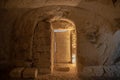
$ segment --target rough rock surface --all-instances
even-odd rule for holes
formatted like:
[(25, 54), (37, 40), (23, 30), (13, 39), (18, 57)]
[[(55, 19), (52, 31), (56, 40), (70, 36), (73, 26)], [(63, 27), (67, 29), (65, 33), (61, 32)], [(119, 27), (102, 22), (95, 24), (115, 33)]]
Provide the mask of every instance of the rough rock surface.
[(116, 65), (112, 65), (110, 66), (93, 66), (85, 67), (80, 73), (82, 77), (116, 77), (117, 78), (118, 77), (119, 79), (120, 75), (120, 71), (119, 73), (120, 67)]

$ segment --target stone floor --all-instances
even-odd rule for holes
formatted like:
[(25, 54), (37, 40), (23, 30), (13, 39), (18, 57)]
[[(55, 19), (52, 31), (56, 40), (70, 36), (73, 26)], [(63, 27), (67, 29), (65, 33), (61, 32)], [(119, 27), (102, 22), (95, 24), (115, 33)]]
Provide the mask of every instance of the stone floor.
[(39, 75), (39, 76), (38, 80), (82, 80), (77, 77), (76, 66), (75, 64), (68, 63), (70, 64), (60, 63), (62, 64), (57, 64), (55, 65), (53, 73), (49, 75)]
[(54, 75), (41, 75), (43, 76), (39, 76), (38, 80), (82, 80), (77, 77), (73, 75), (68, 76), (58, 75), (60, 76), (56, 75), (58, 76)]
[(73, 64), (59, 64), (55, 65), (55, 67), (53, 73), (49, 75), (39, 75), (38, 80), (120, 80), (120, 75), (119, 70), (120, 72), (120, 67), (118, 66), (114, 66), (116, 65), (112, 66), (93, 66), (85, 67), (83, 71), (81, 71), (81, 74), (79, 73), (81, 76), (78, 77), (77, 74), (76, 66)]

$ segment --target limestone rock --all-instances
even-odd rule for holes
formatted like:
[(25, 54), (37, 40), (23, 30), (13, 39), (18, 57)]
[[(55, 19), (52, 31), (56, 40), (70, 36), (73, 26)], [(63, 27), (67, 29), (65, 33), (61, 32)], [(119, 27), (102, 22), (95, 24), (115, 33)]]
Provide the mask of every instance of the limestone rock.
[(83, 68), (84, 69), (80, 72), (80, 76), (89, 77), (96, 77), (94, 76), (99, 77), (101, 77), (103, 73), (103, 67), (101, 66), (91, 66), (87, 67)]
[(86, 67), (80, 72), (80, 76), (85, 77), (120, 77), (120, 71), (119, 73), (120, 69), (120, 66), (112, 65), (114, 66), (110, 65), (112, 66), (94, 66)]
[(13, 69), (10, 73), (10, 77), (15, 78), (22, 78), (22, 71), (25, 69), (21, 67), (22, 68), (17, 68)]
[(112, 54), (109, 54), (109, 57), (107, 61), (107, 64), (110, 64), (108, 65), (112, 64), (112, 65), (120, 62), (120, 30), (119, 30), (114, 34), (113, 38), (113, 42), (111, 43), (113, 43), (112, 47), (113, 45), (113, 50)]
[(31, 78), (36, 79), (38, 76), (38, 70), (35, 68), (25, 68), (23, 72), (23, 78)]

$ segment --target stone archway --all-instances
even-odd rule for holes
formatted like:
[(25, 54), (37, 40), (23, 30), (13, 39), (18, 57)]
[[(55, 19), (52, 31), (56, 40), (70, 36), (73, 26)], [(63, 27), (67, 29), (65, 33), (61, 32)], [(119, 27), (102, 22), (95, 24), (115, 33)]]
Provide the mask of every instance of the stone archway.
[[(67, 19), (57, 19), (59, 20), (55, 20), (51, 21), (51, 30), (52, 28), (51, 37), (51, 45), (52, 61), (53, 73), (57, 72), (60, 73), (58, 72), (63, 72), (63, 75), (65, 75), (64, 71), (65, 73), (67, 70), (68, 74), (75, 74), (77, 73), (76, 60), (77, 51), (76, 42), (76, 29), (75, 24), (71, 21)], [(74, 68), (73, 66), (74, 64)]]
[[(39, 68), (38, 69), (40, 74), (48, 73), (52, 73), (53, 72), (54, 64), (54, 56), (53, 51), (54, 51), (53, 47), (54, 48), (53, 44), (54, 40), (52, 39), (53, 37), (53, 24), (55, 27), (56, 23), (56, 22), (51, 20), (50, 22), (42, 22), (42, 21), (37, 24), (34, 30), (33, 39), (33, 45), (32, 49), (33, 59), (33, 67)], [(61, 29), (68, 29), (70, 30), (71, 46), (70, 44), (71, 48), (70, 46), (71, 52), (70, 56), (71, 58), (71, 63), (72, 61), (72, 57), (73, 59), (72, 55), (76, 55), (77, 54), (73, 52), (76, 52), (76, 29), (74, 24), (73, 26), (73, 23), (60, 19), (62, 20), (58, 20), (58, 22), (61, 21), (63, 22), (61, 23), (65, 22), (65, 24), (60, 24), (62, 23), (58, 24), (61, 26)], [(68, 24), (65, 26), (63, 25)], [(60, 28), (59, 26), (58, 28)]]

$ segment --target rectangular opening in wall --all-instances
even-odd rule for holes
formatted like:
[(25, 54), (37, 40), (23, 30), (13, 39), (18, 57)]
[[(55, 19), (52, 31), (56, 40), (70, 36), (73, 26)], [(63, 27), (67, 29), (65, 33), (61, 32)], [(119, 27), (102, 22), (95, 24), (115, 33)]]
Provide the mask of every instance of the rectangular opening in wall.
[(57, 63), (67, 63), (71, 61), (71, 49), (70, 51), (71, 47), (70, 42), (71, 44), (70, 39), (70, 31), (68, 30), (54, 30), (54, 45), (55, 43), (54, 52), (54, 62)]

